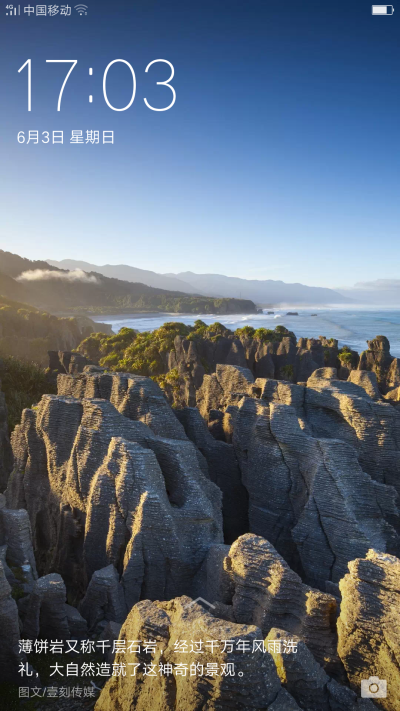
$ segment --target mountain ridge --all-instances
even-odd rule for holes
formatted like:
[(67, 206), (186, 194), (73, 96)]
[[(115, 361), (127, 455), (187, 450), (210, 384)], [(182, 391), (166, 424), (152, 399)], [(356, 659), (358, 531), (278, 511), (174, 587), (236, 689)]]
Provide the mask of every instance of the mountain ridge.
[(48, 259), (47, 263), (56, 268), (71, 270), (77, 269), (81, 269), (86, 272), (96, 272), (110, 278), (116, 278), (125, 281), (138, 282), (154, 288), (163, 288), (172, 291), (181, 291), (185, 293), (196, 293), (192, 286), (172, 276), (159, 274), (153, 271), (138, 268), (123, 264), (109, 265), (111, 264), (97, 265), (81, 260), (66, 259), (59, 261)]
[(208, 297), (190, 294), (180, 291), (174, 291), (147, 286), (140, 282), (131, 282), (105, 276), (96, 271), (86, 272), (78, 268), (73, 271), (61, 270), (45, 262), (35, 262), (10, 253), (0, 250), (0, 294), (16, 301), (21, 301), (51, 313), (73, 314), (80, 313), (125, 313), (144, 312), (212, 314), (255, 313), (256, 307), (252, 300)]
[(168, 273), (160, 274), (154, 271), (144, 270), (128, 265), (105, 265), (101, 266), (78, 260), (66, 259), (59, 261), (49, 259), (48, 263), (55, 267), (63, 269), (70, 268), (94, 271), (108, 277), (131, 280), (128, 276), (139, 278), (146, 285), (155, 288), (163, 288), (161, 284), (169, 283), (177, 285), (187, 293), (214, 297), (248, 299), (261, 306), (269, 306), (282, 304), (303, 305), (336, 304), (354, 303), (354, 299), (329, 288), (308, 286), (300, 283), (287, 283), (281, 280), (250, 280), (218, 274), (199, 274), (189, 271), (177, 273)]

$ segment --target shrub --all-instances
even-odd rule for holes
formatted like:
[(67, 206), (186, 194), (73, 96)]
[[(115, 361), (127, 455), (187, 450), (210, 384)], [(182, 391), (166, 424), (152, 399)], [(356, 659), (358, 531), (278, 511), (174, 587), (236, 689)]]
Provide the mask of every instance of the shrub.
[(249, 338), (253, 338), (255, 333), (255, 329), (248, 325), (243, 327), (236, 329), (235, 334), (235, 336), (239, 337)]
[(294, 370), (293, 365), (289, 364), (284, 366), (280, 369), (280, 371), (282, 376), (284, 376), (284, 379), (288, 380), (292, 380), (294, 375)]
[(4, 392), (8, 411), (8, 425), (10, 433), (14, 428), (20, 422), (23, 409), (31, 407), (39, 401), (44, 393), (56, 393), (56, 388), (49, 380), (46, 374), (45, 370), (33, 363), (27, 363), (11, 357), (0, 357), (0, 375), (2, 390)]

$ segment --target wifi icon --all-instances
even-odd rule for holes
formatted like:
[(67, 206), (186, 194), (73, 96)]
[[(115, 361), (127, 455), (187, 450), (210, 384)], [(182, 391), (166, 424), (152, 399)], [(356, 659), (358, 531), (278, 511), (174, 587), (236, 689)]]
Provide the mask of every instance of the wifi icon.
[(74, 8), (79, 14), (80, 16), (85, 15), (87, 15), (87, 12), (88, 6), (87, 6), (83, 4), (79, 4), (74, 7)]

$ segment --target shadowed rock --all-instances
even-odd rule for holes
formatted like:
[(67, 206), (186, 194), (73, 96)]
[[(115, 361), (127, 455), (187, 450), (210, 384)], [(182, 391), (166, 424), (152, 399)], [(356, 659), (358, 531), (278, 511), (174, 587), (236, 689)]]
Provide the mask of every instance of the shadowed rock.
[(389, 711), (398, 711), (400, 695), (400, 627), (399, 620), (400, 598), (400, 560), (392, 556), (370, 550), (364, 559), (358, 559), (349, 563), (349, 572), (341, 581), (339, 585), (342, 596), (341, 612), (338, 621), (338, 652), (345, 668), (352, 687), (358, 692), (362, 680), (374, 676), (387, 680), (387, 698), (376, 700), (380, 707)]
[(371, 371), (361, 370), (352, 370), (348, 378), (348, 382), (351, 382), (362, 387), (365, 391), (372, 399), (377, 401), (382, 400), (382, 397), (379, 390), (377, 379), (375, 373)]
[(17, 604), (11, 596), (11, 588), (5, 576), (3, 567), (0, 561), (0, 682), (14, 683), (17, 684), (21, 683), (21, 677), (18, 673), (19, 665), (26, 662), (25, 656), (19, 652), (19, 644), (20, 634), (18, 612)]
[(13, 466), (13, 456), (8, 434), (7, 409), (4, 393), (0, 391), (0, 492), (3, 492), (7, 485), (8, 478)]
[[(233, 441), (242, 473), (242, 480), (249, 493), (249, 522), (251, 531), (269, 540), (292, 567), (306, 578), (310, 585), (325, 589), (325, 581), (338, 582), (346, 572), (348, 561), (360, 555), (364, 555), (371, 546), (390, 552), (397, 552), (400, 541), (391, 523), (399, 524), (393, 489), (373, 481), (360, 467), (355, 449), (342, 441), (312, 437), (302, 427), (305, 408), (297, 401), (294, 408), (273, 400), (268, 402), (245, 397), (239, 405), (235, 423)], [(301, 386), (290, 386), (290, 390), (300, 394)], [(371, 407), (376, 405), (368, 398)], [(331, 426), (330, 437), (335, 432)], [(306, 387), (306, 401), (309, 396)]]
[(126, 618), (127, 610), (123, 591), (119, 581), (119, 577), (117, 572), (113, 565), (110, 565), (105, 568), (95, 571), (89, 583), (85, 596), (80, 605), (80, 611), (82, 615), (86, 620), (89, 628), (89, 632), (93, 632), (99, 622), (103, 620), (121, 623)]
[(227, 543), (231, 543), (239, 536), (248, 531), (248, 494), (242, 483), (240, 470), (233, 447), (228, 443), (214, 440), (197, 408), (186, 408), (178, 412), (178, 416), (184, 427), (187, 435), (206, 459), (211, 480), (220, 488), (223, 494), (223, 505), (224, 539)]
[(107, 400), (79, 400), (70, 397), (44, 396), (35, 411), (25, 409), (22, 420), (13, 436), (16, 464), (7, 492), (11, 507), (26, 503), (31, 523), (35, 551), (41, 572), (56, 570), (62, 575), (69, 591), (77, 598), (82, 597), (94, 572), (113, 564), (121, 577), (128, 609), (142, 597), (168, 598), (184, 592), (192, 593), (195, 576), (211, 544), (222, 540), (221, 492), (201, 471), (197, 449), (187, 438), (180, 423), (174, 418), (184, 437), (177, 440), (158, 437), (142, 422), (127, 419)]
[(370, 700), (358, 698), (356, 694), (349, 688), (339, 684), (335, 680), (331, 679), (316, 661), (304, 642), (298, 637), (278, 628), (272, 628), (265, 641), (265, 645), (274, 660), (281, 683), (298, 703), (300, 707), (306, 711), (373, 711), (376, 707)]
[(67, 618), (66, 599), (66, 590), (65, 585), (60, 575), (56, 574), (50, 574), (36, 580), (25, 609), (23, 632), (24, 639), (57, 639), (64, 640), (70, 638), (70, 631)]

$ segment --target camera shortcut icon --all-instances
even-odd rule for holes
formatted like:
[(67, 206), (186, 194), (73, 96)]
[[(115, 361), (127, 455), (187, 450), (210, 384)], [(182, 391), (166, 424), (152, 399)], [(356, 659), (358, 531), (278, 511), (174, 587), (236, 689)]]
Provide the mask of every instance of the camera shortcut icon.
[(368, 679), (361, 680), (361, 698), (387, 698), (387, 681), (378, 677), (372, 676)]

